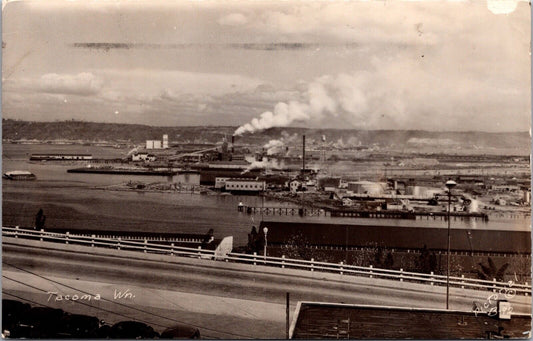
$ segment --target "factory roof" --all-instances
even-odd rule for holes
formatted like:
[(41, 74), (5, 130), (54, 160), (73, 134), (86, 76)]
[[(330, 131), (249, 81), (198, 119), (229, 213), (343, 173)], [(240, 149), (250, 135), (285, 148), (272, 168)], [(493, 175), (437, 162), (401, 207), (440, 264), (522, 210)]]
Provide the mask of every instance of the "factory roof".
[(262, 180), (258, 180), (254, 178), (227, 178), (226, 183), (234, 181), (245, 182), (265, 182)]
[(290, 339), (321, 339), (325, 338), (370, 339), (463, 339), (524, 338), (528, 335), (531, 329), (531, 315), (513, 314), (510, 319), (503, 319), (480, 312), (468, 312), (451, 310), (404, 307), (392, 307), (314, 302), (298, 302), (291, 328)]

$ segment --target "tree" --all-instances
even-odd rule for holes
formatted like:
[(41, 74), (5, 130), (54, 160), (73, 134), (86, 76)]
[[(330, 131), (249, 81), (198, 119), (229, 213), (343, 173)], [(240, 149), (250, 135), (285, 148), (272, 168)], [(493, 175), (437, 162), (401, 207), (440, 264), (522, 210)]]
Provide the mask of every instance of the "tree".
[(430, 271), (432, 272), (436, 272), (437, 268), (437, 257), (434, 251), (433, 251), (430, 256), (429, 259), (429, 263)]
[(381, 247), (377, 247), (374, 257), (374, 263), (373, 265), (378, 268), (384, 267), (383, 266), (383, 250)]
[(430, 268), (430, 255), (426, 244), (424, 244), (423, 248), (420, 254), (418, 261), (418, 270), (424, 273), (428, 273), (431, 271)]
[(389, 251), (386, 256), (384, 263), (384, 268), (388, 269), (392, 269), (394, 262), (393, 256), (391, 252)]
[(43, 229), (45, 225), (46, 216), (44, 214), (42, 208), (38, 210), (38, 212), (35, 219), (35, 228), (38, 229)]
[(479, 278), (483, 280), (491, 280), (495, 279), (498, 281), (503, 281), (505, 273), (510, 263), (506, 263), (499, 268), (498, 269), (491, 257), (488, 257), (488, 267), (481, 263), (478, 263), (481, 268), (481, 272), (478, 268), (476, 271)]

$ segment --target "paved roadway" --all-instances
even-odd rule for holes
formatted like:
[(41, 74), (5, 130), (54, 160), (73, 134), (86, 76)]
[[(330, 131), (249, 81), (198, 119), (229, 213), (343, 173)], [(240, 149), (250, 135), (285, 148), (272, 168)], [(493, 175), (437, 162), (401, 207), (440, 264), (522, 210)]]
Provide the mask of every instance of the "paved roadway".
[[(172, 325), (182, 323), (197, 326), (205, 338), (285, 338), (285, 293), (289, 291), (291, 318), (297, 301), (318, 301), (397, 306), (436, 308), (445, 308), (445, 288), (403, 282), (285, 269), (175, 257), (149, 255), (124, 251), (110, 250), (112, 255), (94, 255), (89, 247), (33, 242), (32, 247), (24, 246), (25, 242), (9, 242), (14, 238), (4, 238), (2, 264), (4, 298), (21, 298), (74, 313), (82, 313), (94, 315), (110, 323), (126, 320), (136, 319), (152, 325), (159, 332)], [(473, 300), (483, 301), (491, 293), (458, 289), (451, 289), (451, 309), (471, 310)], [(530, 312), (530, 299), (516, 297), (512, 303), (516, 311)], [(47, 292), (56, 292), (60, 295), (77, 295), (92, 294), (91, 299), (68, 300)], [(121, 298), (116, 296), (120, 293), (132, 293)], [(97, 294), (101, 296), (100, 300), (94, 299)]]

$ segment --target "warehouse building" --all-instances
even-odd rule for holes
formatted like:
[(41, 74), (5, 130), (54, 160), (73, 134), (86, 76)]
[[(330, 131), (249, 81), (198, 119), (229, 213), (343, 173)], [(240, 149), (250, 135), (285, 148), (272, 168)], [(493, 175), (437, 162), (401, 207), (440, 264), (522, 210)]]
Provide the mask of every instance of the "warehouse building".
[(231, 192), (246, 192), (250, 193), (257, 192), (263, 192), (266, 188), (266, 181), (259, 181), (255, 179), (239, 178), (233, 178), (225, 180), (225, 190)]

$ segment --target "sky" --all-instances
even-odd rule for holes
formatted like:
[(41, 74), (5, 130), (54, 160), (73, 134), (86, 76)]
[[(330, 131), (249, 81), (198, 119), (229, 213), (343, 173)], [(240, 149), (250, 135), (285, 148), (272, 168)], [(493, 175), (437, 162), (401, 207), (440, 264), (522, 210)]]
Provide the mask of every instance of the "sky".
[(531, 7), (524, 1), (503, 0), (443, 1), (184, 1), (4, 1), (2, 17), (2, 117), (36, 121), (71, 120), (146, 124), (160, 126), (219, 125), (240, 126), (238, 133), (249, 133), (273, 126), (370, 129), (407, 129), (463, 131), (528, 131), (531, 119), (531, 74), (530, 69)]

